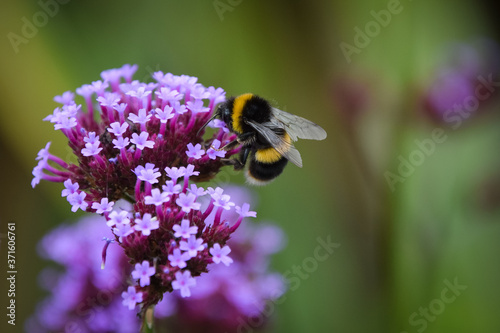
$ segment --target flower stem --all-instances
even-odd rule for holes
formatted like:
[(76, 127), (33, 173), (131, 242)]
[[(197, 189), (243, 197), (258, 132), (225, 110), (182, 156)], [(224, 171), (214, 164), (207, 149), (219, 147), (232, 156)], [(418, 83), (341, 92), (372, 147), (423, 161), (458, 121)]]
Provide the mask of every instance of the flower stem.
[(149, 306), (146, 310), (143, 316), (143, 321), (141, 327), (141, 333), (153, 333), (155, 332), (154, 327), (154, 306)]

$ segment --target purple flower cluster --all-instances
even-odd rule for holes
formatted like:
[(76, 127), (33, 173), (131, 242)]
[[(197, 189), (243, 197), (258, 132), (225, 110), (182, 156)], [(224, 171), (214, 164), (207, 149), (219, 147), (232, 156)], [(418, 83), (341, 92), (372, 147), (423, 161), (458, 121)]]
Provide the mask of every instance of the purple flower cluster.
[(101, 254), (103, 237), (112, 237), (111, 230), (106, 225), (106, 220), (102, 217), (96, 215), (82, 218), (77, 224), (69, 225), (62, 225), (52, 231), (43, 238), (38, 247), (40, 255), (59, 264), (64, 269), (47, 268), (40, 274), (39, 281), (43, 288), (50, 292), (49, 296), (37, 305), (35, 314), (26, 322), (26, 331), (39, 333), (48, 332), (114, 332), (135, 333), (139, 331), (139, 323), (135, 314), (122, 305), (121, 292), (127, 288), (127, 278), (130, 274), (131, 268), (127, 258), (120, 247), (115, 244), (111, 243), (107, 251), (108, 260), (105, 269), (101, 269)]
[(497, 86), (500, 69), (497, 59), (500, 54), (500, 48), (497, 43), (486, 39), (481, 39), (468, 43), (458, 43), (450, 46), (445, 56), (445, 61), (432, 75), (429, 87), (424, 96), (424, 105), (426, 113), (435, 121), (449, 123), (455, 128), (472, 115), (482, 111), (483, 107), (498, 95)]
[[(85, 99), (86, 111), (74, 101), (75, 96), (71, 91), (56, 97), (54, 101), (63, 104), (44, 120), (49, 121), (68, 138), (70, 146), (79, 164), (69, 164), (49, 153), (50, 142), (38, 155), (39, 164), (33, 170), (33, 187), (42, 179), (64, 183), (62, 194), (70, 203), (72, 211), (82, 210), (103, 215), (115, 241), (123, 248), (128, 259), (135, 267), (131, 278), (140, 282), (123, 293), (124, 304), (133, 310), (140, 302), (142, 312), (162, 299), (164, 293), (179, 290), (182, 296), (188, 297), (196, 282), (194, 278), (207, 271), (207, 265), (213, 262), (228, 265), (233, 260), (228, 256), (231, 251), (226, 242), (245, 216), (256, 216), (247, 203), (237, 206), (222, 188), (203, 188), (189, 182), (212, 179), (224, 164), (222, 157), (227, 158), (238, 152), (239, 148), (228, 151), (217, 149), (235, 138), (221, 123), (214, 125), (218, 129), (209, 140), (204, 140), (200, 129), (211, 116), (216, 105), (225, 100), (225, 93), (221, 88), (205, 87), (197, 82), (197, 78), (183, 75), (179, 76), (157, 72), (152, 75), (157, 83), (143, 83), (131, 80), (137, 66), (126, 65), (121, 68), (104, 71), (101, 75), (103, 80), (77, 88), (76, 93)], [(238, 214), (234, 220), (221, 218), (222, 212), (232, 210)], [(131, 208), (118, 207), (117, 202), (120, 198), (132, 203)], [(208, 225), (204, 222), (214, 210), (214, 222)], [(210, 202), (201, 210), (201, 199)]]
[[(42, 256), (63, 266), (63, 272), (48, 267), (40, 276), (40, 282), (50, 293), (46, 299), (37, 305), (36, 312), (27, 323), (27, 332), (77, 331), (82, 332), (139, 332), (140, 322), (135, 313), (128, 310), (143, 301), (144, 295), (137, 287), (150, 284), (156, 271), (148, 260), (131, 266), (120, 247), (108, 239), (112, 234), (103, 217), (95, 216), (84, 218), (74, 225), (63, 225), (46, 235), (39, 245)], [(213, 246), (213, 263), (209, 265), (210, 274), (201, 275), (194, 286), (189, 271), (177, 270), (173, 287), (179, 290), (165, 296), (155, 308), (156, 327), (163, 330), (189, 332), (231, 332), (248, 323), (257, 322), (256, 317), (262, 317), (267, 302), (276, 300), (285, 290), (282, 276), (276, 273), (269, 272), (269, 257), (283, 247), (283, 237), (282, 230), (270, 224), (249, 225), (243, 224), (224, 247)], [(188, 239), (197, 233), (196, 227), (183, 223), (175, 227), (176, 238)], [(170, 263), (182, 266), (181, 262), (189, 263), (188, 251), (177, 249), (169, 256)], [(241, 201), (250, 201), (248, 192), (236, 187), (229, 187), (225, 191)], [(100, 259), (103, 238), (109, 246), (107, 251), (108, 261), (104, 269), (100, 270)], [(238, 214), (234, 209), (222, 212), (223, 219), (238, 219)], [(206, 220), (207, 225), (215, 223), (215, 210)], [(138, 286), (128, 286), (126, 281), (131, 275)], [(183, 298), (185, 292), (192, 292), (192, 298)], [(210, 205), (209, 200), (203, 200), (202, 206)], [(257, 321), (263, 324), (268, 321), (266, 317)], [(231, 258), (227, 256), (230, 247)], [(217, 264), (216, 257), (221, 264)]]
[[(228, 132), (226, 128), (218, 123), (213, 126), (220, 128), (211, 138), (205, 141), (202, 136), (205, 131), (197, 132), (211, 116), (216, 105), (225, 100), (225, 92), (222, 88), (205, 87), (197, 82), (197, 78), (184, 75), (179, 76), (157, 72), (152, 75), (157, 83), (144, 83), (131, 80), (138, 66), (125, 65), (121, 68), (108, 70), (101, 73), (102, 80), (86, 84), (76, 90), (76, 94), (82, 96), (86, 105), (86, 110), (75, 102), (75, 93), (68, 91), (53, 99), (62, 105), (44, 120), (49, 121), (68, 138), (69, 144), (78, 160), (78, 165), (69, 165), (59, 158), (49, 153), (50, 142), (38, 155), (39, 164), (34, 168), (32, 186), (35, 187), (41, 179), (60, 182), (70, 179), (79, 186), (68, 200), (84, 201), (88, 203), (99, 202), (103, 197), (113, 201), (133, 194), (131, 185), (137, 180), (132, 170), (149, 162), (161, 171), (166, 167), (186, 167), (190, 163), (198, 172), (194, 178), (198, 180), (207, 180), (215, 176), (223, 164), (217, 157), (229, 157), (236, 153), (238, 149), (227, 152), (217, 150), (221, 143), (233, 140), (236, 136)], [(166, 175), (162, 174), (159, 181), (164, 183)], [(77, 199), (80, 194), (83, 199)]]
[[(286, 289), (283, 277), (280, 274), (269, 272), (269, 260), (271, 255), (281, 250), (284, 244), (284, 236), (282, 230), (272, 224), (264, 223), (257, 224), (243, 224), (227, 243), (231, 249), (231, 266), (216, 264), (216, 254), (213, 259), (214, 263), (210, 267), (210, 274), (200, 276), (192, 289), (193, 295), (189, 298), (182, 298), (176, 293), (160, 302), (155, 310), (159, 317), (171, 315), (158, 323), (158, 327), (168, 327), (170, 331), (187, 333), (204, 332), (211, 333), (248, 331), (252, 330), (259, 331), (269, 320), (270, 312), (266, 305), (282, 296)], [(251, 202), (248, 192), (238, 187), (227, 187), (227, 192), (243, 201)], [(233, 219), (238, 217), (238, 213), (232, 210), (223, 212), (223, 218)], [(210, 224), (214, 222), (213, 214), (205, 221)]]

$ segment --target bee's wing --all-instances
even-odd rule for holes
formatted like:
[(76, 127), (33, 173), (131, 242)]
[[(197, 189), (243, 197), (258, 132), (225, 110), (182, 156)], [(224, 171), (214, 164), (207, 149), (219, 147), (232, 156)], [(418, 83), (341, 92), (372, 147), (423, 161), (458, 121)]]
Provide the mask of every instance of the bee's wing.
[(283, 137), (275, 133), (272, 129), (277, 127), (271, 122), (265, 123), (259, 123), (251, 121), (246, 122), (252, 127), (268, 141), (271, 146), (283, 156), (291, 162), (298, 166), (298, 167), (302, 167), (302, 160), (300, 154), (291, 142), (286, 141)]
[(316, 124), (306, 119), (272, 107), (272, 115), (275, 117), (271, 117), (271, 121), (275, 126), (283, 128), (291, 137), (293, 141), (297, 141), (297, 138), (317, 140), (323, 140), (327, 137), (327, 133), (323, 128)]

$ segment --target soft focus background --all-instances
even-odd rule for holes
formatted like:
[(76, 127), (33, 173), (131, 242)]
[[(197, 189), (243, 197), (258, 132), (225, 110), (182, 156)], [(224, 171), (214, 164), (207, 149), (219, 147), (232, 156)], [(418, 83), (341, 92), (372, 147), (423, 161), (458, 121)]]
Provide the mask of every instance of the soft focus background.
[[(328, 131), (328, 140), (297, 142), (305, 164), (302, 170), (292, 165), (272, 185), (256, 189), (259, 198), (258, 217), (274, 221), (287, 233), (288, 247), (274, 257), (273, 268), (293, 281), (293, 287), (275, 307), (272, 332), (500, 332), (500, 277), (500, 177), (499, 130), (500, 48), (497, 43), (498, 20), (493, 1), (452, 0), (434, 1), (425, 0), (290, 1), (114, 1), (4, 1), (0, 7), (0, 82), (1, 234), (5, 237), (7, 222), (16, 222), (17, 306), (16, 328), (6, 325), (6, 315), (1, 313), (0, 332), (22, 332), (24, 320), (34, 311), (35, 303), (45, 295), (37, 284), (37, 275), (47, 263), (36, 254), (36, 245), (44, 233), (60, 223), (74, 221), (82, 214), (73, 214), (60, 193), (63, 186), (43, 181), (34, 191), (30, 185), (37, 152), (52, 140), (51, 152), (66, 159), (69, 154), (61, 133), (54, 132), (52, 125), (41, 120), (57, 106), (52, 97), (98, 79), (101, 71), (128, 63), (140, 65), (135, 79), (146, 80), (154, 70), (197, 76), (202, 84), (223, 87), (230, 96), (250, 91), (274, 101), (276, 106), (319, 123)], [(6, 311), (6, 241), (1, 239), (0, 307)], [(317, 255), (318, 237), (341, 245), (321, 261)], [(227, 180), (243, 184), (242, 173)]]

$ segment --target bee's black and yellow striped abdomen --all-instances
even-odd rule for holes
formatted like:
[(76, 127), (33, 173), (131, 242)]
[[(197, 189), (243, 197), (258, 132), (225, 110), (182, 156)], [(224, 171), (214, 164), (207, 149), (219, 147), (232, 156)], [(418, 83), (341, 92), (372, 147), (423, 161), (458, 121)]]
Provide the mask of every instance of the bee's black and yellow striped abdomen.
[(271, 146), (263, 148), (257, 149), (255, 153), (255, 159), (260, 162), (266, 164), (270, 164), (274, 163), (278, 161), (283, 157), (281, 153), (280, 154), (277, 149), (282, 152), (288, 152), (289, 148), (293, 142), (288, 134), (289, 133), (284, 132), (282, 136), (283, 143), (279, 145), (275, 148)]
[[(275, 147), (269, 147), (257, 149), (252, 156), (247, 173), (247, 179), (249, 183), (256, 185), (264, 185), (273, 180), (282, 173), (288, 161), (285, 157), (274, 148)], [(288, 144), (291, 144), (291, 137), (285, 132), (283, 135), (283, 145), (277, 148), (283, 151), (288, 151), (289, 147)]]
[(280, 155), (280, 158), (276, 161), (272, 163), (263, 163), (254, 158), (250, 161), (246, 176), (248, 182), (253, 185), (264, 185), (270, 182), (280, 175), (283, 171), (288, 161), (287, 159)]

